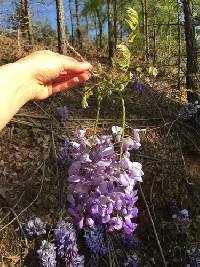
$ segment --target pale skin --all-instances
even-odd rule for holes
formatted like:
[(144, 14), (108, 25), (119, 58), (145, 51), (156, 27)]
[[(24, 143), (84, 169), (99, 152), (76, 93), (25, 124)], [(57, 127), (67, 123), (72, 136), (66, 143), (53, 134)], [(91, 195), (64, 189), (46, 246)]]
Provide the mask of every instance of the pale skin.
[(53, 94), (71, 89), (71, 88), (91, 78), (92, 66), (89, 62), (80, 62), (73, 58), (61, 55), (47, 50), (35, 52), (13, 63), (0, 67), (0, 131), (5, 126), (24, 104), (31, 100), (41, 100), (45, 99)]

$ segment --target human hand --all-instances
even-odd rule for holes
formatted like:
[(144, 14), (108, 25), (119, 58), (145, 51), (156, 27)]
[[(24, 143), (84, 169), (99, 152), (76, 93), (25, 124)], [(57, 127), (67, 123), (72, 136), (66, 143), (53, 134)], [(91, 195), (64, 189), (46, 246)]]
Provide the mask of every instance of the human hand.
[(18, 64), (18, 68), (22, 68), (22, 75), (27, 77), (27, 79), (23, 79), (26, 81), (23, 86), (24, 90), (29, 90), (30, 95), (30, 99), (42, 100), (50, 96), (55, 93), (62, 91), (67, 90), (87, 80), (91, 77), (92, 65), (86, 62), (80, 62), (73, 58), (58, 54), (48, 50), (44, 50), (42, 51), (38, 51), (31, 54), (30, 55), (19, 60), (13, 64)]

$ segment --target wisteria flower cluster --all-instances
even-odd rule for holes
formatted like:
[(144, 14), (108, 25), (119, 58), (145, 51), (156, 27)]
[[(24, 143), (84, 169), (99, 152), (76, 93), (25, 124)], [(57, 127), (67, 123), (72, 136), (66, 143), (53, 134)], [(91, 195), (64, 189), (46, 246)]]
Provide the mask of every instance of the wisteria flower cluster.
[(58, 223), (56, 228), (54, 232), (54, 238), (56, 243), (58, 254), (66, 264), (66, 266), (73, 267), (79, 267), (84, 266), (84, 257), (79, 255), (78, 252), (77, 244), (76, 239), (76, 234), (72, 224), (68, 222), (62, 221)]
[(200, 266), (200, 249), (198, 248), (193, 248), (187, 251), (189, 258), (189, 264), (186, 266), (191, 267), (196, 267)]
[(172, 215), (172, 219), (175, 221), (176, 225), (177, 231), (184, 234), (185, 233), (187, 233), (190, 225), (189, 214), (188, 210), (186, 209), (185, 209), (181, 210), (181, 211), (177, 213)]
[(144, 93), (150, 91), (151, 89), (150, 85), (147, 83), (139, 81), (133, 81), (129, 83), (129, 87), (134, 90), (139, 92), (143, 92)]
[(58, 119), (62, 122), (66, 121), (69, 117), (69, 110), (67, 106), (62, 106), (64, 107), (58, 107), (57, 110), (57, 115)]
[(184, 120), (188, 120), (192, 118), (197, 114), (199, 107), (200, 109), (200, 104), (199, 106), (198, 101), (195, 101), (194, 105), (193, 103), (187, 103), (181, 107), (181, 108), (178, 114), (178, 117)]
[(36, 217), (33, 218), (28, 221), (24, 227), (24, 231), (27, 237), (31, 237), (35, 235), (38, 236), (45, 234), (46, 234), (46, 227), (44, 223), (42, 222), (40, 218)]
[[(140, 163), (131, 161), (129, 150), (140, 148), (140, 139), (138, 131), (134, 132), (133, 136), (121, 138), (122, 128), (114, 126), (112, 129), (114, 136), (104, 136), (89, 138), (86, 137), (86, 132), (83, 130), (76, 132), (77, 142), (73, 141), (69, 144), (70, 155), (73, 159), (72, 163), (69, 170), (67, 197), (70, 206), (68, 210), (69, 214), (73, 217), (75, 223), (79, 229), (86, 227), (93, 228), (97, 222), (105, 225), (108, 231), (123, 230), (126, 234), (130, 234), (135, 230), (137, 225), (134, 221), (138, 214), (138, 210), (135, 205), (138, 198), (135, 186), (138, 182), (142, 182), (143, 171)], [(117, 143), (120, 141), (123, 146), (123, 155), (119, 155)]]
[(38, 257), (39, 259), (39, 263), (41, 267), (56, 267), (56, 248), (54, 244), (47, 242), (49, 241), (43, 240), (40, 248), (37, 252)]
[(85, 239), (86, 245), (90, 252), (89, 266), (99, 266), (99, 261), (100, 257), (108, 255), (108, 249), (105, 242), (104, 237), (105, 232), (104, 229), (103, 225), (99, 224), (98, 224), (93, 228), (95, 229), (85, 229), (84, 237)]

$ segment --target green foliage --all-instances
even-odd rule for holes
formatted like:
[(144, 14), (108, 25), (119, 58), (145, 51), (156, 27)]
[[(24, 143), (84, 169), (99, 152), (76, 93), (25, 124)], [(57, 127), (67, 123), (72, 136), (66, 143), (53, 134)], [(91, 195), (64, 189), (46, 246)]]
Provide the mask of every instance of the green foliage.
[(152, 66), (150, 67), (149, 67), (148, 71), (150, 75), (153, 75), (151, 76), (156, 77), (158, 75), (158, 71), (156, 67)]
[(127, 71), (130, 65), (131, 55), (130, 51), (126, 45), (122, 43), (122, 44), (117, 45), (117, 50), (112, 61), (113, 65), (113, 67), (117, 69), (118, 68), (123, 71)]
[[(103, 68), (102, 64), (97, 64), (94, 72), (94, 76), (96, 80), (95, 86), (93, 88), (85, 87), (83, 96), (82, 105), (84, 108), (88, 108), (88, 101), (89, 97), (93, 95), (100, 101), (105, 97), (111, 97), (112, 93), (116, 93), (121, 94), (126, 87), (129, 81), (130, 76), (128, 70), (130, 66), (131, 60), (131, 53), (127, 45), (123, 42), (117, 46), (116, 51), (112, 60), (112, 67), (108, 70)], [(133, 35), (136, 28), (138, 24), (138, 16), (135, 10), (131, 8), (127, 8), (126, 12), (126, 16), (125, 20), (131, 31), (129, 40), (133, 41)]]
[(136, 35), (135, 36), (135, 31), (137, 27), (138, 23), (138, 15), (136, 11), (132, 8), (129, 7), (126, 11), (126, 13), (125, 20), (131, 31), (131, 33), (129, 35), (128, 39), (129, 43), (133, 43), (135, 39)]

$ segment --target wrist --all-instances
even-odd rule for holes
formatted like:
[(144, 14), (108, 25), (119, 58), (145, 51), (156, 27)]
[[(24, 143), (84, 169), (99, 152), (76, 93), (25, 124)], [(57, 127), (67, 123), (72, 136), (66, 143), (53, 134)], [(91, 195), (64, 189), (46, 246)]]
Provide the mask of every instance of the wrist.
[(15, 100), (15, 104), (21, 106), (22, 106), (31, 99), (32, 91), (31, 93), (30, 87), (32, 79), (27, 68), (24, 64), (16, 62), (15, 63), (11, 63), (3, 66), (2, 68), (1, 66), (1, 89), (9, 91), (9, 94), (13, 96)]

